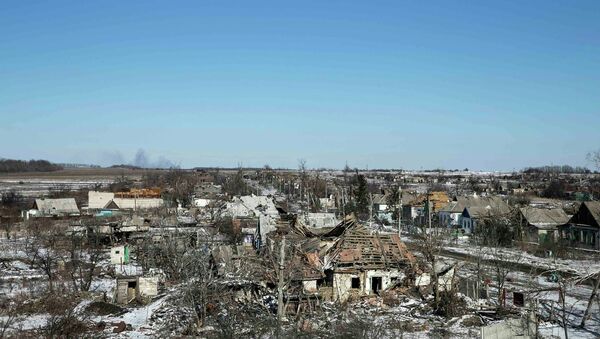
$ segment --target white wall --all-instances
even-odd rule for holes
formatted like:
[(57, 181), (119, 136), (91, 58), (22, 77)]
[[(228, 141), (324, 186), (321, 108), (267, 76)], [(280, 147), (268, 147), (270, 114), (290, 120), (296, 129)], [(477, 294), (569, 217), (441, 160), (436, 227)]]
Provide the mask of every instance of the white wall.
[(158, 295), (158, 277), (149, 277), (145, 278), (143, 277), (139, 277), (138, 280), (138, 292), (141, 297), (152, 297)]
[(125, 251), (124, 246), (115, 246), (111, 248), (110, 256), (111, 260), (111, 264), (122, 264), (124, 259), (124, 253)]
[(309, 281), (303, 281), (303, 285), (304, 291), (309, 293), (313, 293), (317, 292), (317, 281), (315, 280), (311, 280)]
[(105, 207), (108, 202), (114, 199), (114, 193), (110, 192), (89, 191), (88, 194), (88, 209), (101, 209)]
[[(376, 277), (382, 277), (382, 285), (381, 290), (384, 290), (390, 286), (394, 277), (400, 280), (404, 278), (404, 273), (403, 273), (396, 269), (390, 270), (371, 270), (354, 274), (350, 273), (334, 273), (333, 280), (333, 299), (345, 303), (352, 294), (361, 295), (369, 295), (373, 293), (371, 283), (371, 278)], [(352, 289), (352, 279), (357, 277), (360, 278), (360, 289)]]
[(213, 200), (209, 199), (201, 198), (198, 198), (194, 199), (194, 205), (197, 207), (205, 207)]

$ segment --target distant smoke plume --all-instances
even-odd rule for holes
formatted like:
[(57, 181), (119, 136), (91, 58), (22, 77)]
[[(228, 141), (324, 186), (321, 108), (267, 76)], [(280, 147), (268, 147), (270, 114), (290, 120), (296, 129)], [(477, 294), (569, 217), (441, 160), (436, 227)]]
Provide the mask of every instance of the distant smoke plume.
[(134, 159), (132, 165), (144, 168), (146, 168), (150, 167), (149, 164), (147, 157), (144, 150), (143, 149), (139, 149), (136, 154)]
[(110, 165), (130, 165), (139, 167), (144, 168), (166, 168), (179, 167), (174, 163), (161, 155), (157, 160), (153, 160), (151, 156), (148, 155), (144, 149), (139, 149), (136, 153), (134, 157), (131, 161), (126, 160), (124, 156), (120, 152), (116, 151), (108, 151), (101, 154), (102, 163)]
[(162, 156), (159, 157), (157, 161), (152, 161), (143, 149), (139, 149), (136, 153), (133, 162), (130, 164), (142, 168), (166, 168), (177, 167), (174, 163)]

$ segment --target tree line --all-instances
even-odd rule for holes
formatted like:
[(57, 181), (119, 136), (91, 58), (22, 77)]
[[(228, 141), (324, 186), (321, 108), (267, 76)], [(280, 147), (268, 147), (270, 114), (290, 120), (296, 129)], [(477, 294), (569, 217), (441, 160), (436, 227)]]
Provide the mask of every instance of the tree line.
[(586, 174), (591, 173), (591, 170), (585, 167), (575, 166), (575, 167), (568, 165), (556, 165), (552, 166), (548, 166), (532, 167), (526, 168), (523, 172), (527, 174), (540, 173), (554, 173), (575, 174)]
[(0, 159), (0, 173), (30, 172), (49, 172), (61, 170), (64, 168), (60, 165), (54, 164), (46, 160), (33, 160), (25, 161), (21, 160), (5, 159)]

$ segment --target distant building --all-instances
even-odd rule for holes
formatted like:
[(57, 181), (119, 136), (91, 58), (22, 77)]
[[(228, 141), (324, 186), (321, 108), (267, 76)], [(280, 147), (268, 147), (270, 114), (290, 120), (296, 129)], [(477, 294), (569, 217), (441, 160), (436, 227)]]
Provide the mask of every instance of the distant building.
[(561, 229), (561, 235), (563, 238), (568, 240), (571, 246), (598, 250), (600, 247), (600, 201), (587, 201), (582, 203), (576, 213), (572, 217), (567, 225)]
[(446, 192), (439, 191), (435, 191), (425, 194), (421, 194), (407, 201), (405, 193), (403, 191), (403, 220), (417, 224), (426, 224), (428, 220), (427, 202), (429, 201), (429, 212), (433, 216), (437, 215), (440, 210), (447, 206), (450, 200)]
[(569, 221), (569, 216), (560, 208), (546, 208), (524, 207), (518, 211), (522, 224), (523, 231), (525, 239), (530, 242), (541, 243), (547, 241), (554, 241), (558, 239), (559, 228), (564, 227)]
[[(438, 211), (438, 217), (440, 226), (465, 228), (462, 223), (464, 208), (473, 208), (475, 213), (479, 206), (485, 207), (490, 206), (502, 206), (504, 209), (506, 204), (502, 201), (500, 197), (487, 197), (475, 195), (471, 196), (466, 196), (456, 197)], [(464, 230), (470, 233), (469, 229)]]
[(31, 216), (36, 217), (43, 217), (66, 216), (79, 216), (80, 212), (77, 206), (76, 202), (74, 198), (63, 198), (57, 199), (39, 198), (41, 199), (36, 199), (31, 209), (27, 213), (27, 219)]
[(145, 194), (141, 194), (138, 196), (123, 192), (118, 193), (106, 192), (88, 191), (88, 210), (133, 210), (157, 208), (162, 207), (164, 203), (163, 199), (155, 197), (149, 197), (156, 195)]
[(497, 220), (501, 218), (507, 218), (510, 216), (511, 210), (507, 203), (503, 201), (500, 197), (479, 197), (474, 204), (472, 200), (469, 206), (465, 207), (460, 218), (461, 226), (462, 230), (466, 233), (470, 233), (474, 232), (478, 224), (482, 224), (483, 221), (488, 220)]
[(445, 206), (438, 211), (438, 217), (440, 226), (453, 227), (460, 227), (460, 219), (465, 208), (467, 204), (464, 197), (459, 197), (455, 200), (450, 202)]

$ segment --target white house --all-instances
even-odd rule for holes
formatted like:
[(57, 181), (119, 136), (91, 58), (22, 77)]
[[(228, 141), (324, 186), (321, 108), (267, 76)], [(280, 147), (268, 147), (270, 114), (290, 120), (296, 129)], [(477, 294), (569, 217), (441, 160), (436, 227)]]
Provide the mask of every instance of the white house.
[(106, 192), (88, 191), (88, 210), (95, 210), (105, 209), (112, 210), (135, 210), (157, 208), (162, 207), (164, 203), (163, 199), (159, 198), (117, 198), (113, 192)]
[(31, 209), (27, 213), (26, 219), (30, 217), (30, 216), (37, 217), (68, 216), (77, 216), (81, 214), (77, 206), (76, 202), (74, 198), (61, 198), (57, 199), (39, 198), (41, 199), (36, 199)]

